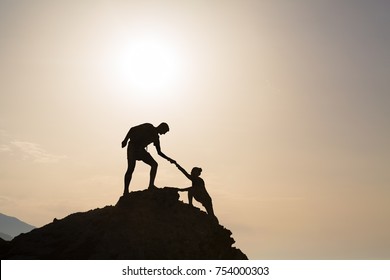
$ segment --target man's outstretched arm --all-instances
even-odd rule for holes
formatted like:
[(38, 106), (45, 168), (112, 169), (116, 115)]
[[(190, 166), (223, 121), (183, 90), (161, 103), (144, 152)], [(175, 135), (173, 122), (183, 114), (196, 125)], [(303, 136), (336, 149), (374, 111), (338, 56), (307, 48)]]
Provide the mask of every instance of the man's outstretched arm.
[(191, 175), (182, 167), (176, 162), (175, 163), (176, 167), (190, 180), (191, 180)]
[(191, 187), (193, 186), (181, 189), (180, 188), (176, 189), (179, 191), (183, 191), (182, 192), (191, 190), (193, 187)]
[(170, 162), (171, 163), (176, 163), (176, 161), (167, 156), (161, 151), (160, 143), (161, 142), (158, 141), (154, 142), (154, 144), (156, 148), (158, 155), (159, 155)]
[(122, 148), (126, 147), (127, 144), (129, 139), (130, 139), (130, 132), (131, 128), (122, 142)]

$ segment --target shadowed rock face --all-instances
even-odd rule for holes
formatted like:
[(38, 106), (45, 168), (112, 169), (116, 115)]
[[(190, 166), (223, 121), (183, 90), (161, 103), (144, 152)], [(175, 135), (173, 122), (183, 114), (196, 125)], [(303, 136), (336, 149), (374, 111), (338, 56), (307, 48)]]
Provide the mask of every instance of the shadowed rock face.
[(236, 248), (232, 247), (235, 242), (231, 236), (231, 232), (222, 226), (208, 214), (178, 200), (179, 196), (176, 189), (165, 188), (163, 189), (149, 190), (134, 192), (125, 197), (121, 197), (115, 206), (108, 206), (82, 213), (76, 213), (25, 234), (16, 237), (13, 241), (2, 244), (2, 249), (0, 255), (2, 259), (162, 259), (172, 260), (177, 259), (247, 259), (246, 255)]

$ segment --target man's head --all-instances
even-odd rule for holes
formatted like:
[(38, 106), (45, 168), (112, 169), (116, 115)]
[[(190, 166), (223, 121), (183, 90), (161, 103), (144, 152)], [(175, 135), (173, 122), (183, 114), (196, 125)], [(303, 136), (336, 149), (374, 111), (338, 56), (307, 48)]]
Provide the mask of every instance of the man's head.
[(196, 176), (197, 177), (201, 175), (202, 169), (203, 168), (198, 167), (194, 167), (191, 172), (192, 177), (193, 176)]
[(169, 131), (169, 127), (167, 123), (164, 122), (160, 124), (157, 128), (158, 133), (160, 134), (164, 134)]

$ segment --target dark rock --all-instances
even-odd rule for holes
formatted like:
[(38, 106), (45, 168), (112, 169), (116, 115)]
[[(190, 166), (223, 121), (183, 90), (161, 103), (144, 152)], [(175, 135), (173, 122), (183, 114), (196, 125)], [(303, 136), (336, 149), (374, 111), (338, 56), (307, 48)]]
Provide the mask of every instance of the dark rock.
[[(1, 238), (0, 239), (0, 252), (4, 253), (8, 252), (10, 248), (10, 241), (5, 240)], [(1, 256), (1, 253), (0, 254)]]
[(232, 247), (235, 242), (231, 236), (231, 232), (219, 224), (215, 219), (199, 209), (179, 201), (179, 196), (177, 190), (173, 188), (165, 188), (134, 192), (120, 198), (115, 206), (108, 206), (82, 213), (76, 213), (25, 234), (20, 235), (8, 244), (5, 253), (0, 253), (1, 259), (158, 259), (162, 260), (187, 259), (247, 259), (246, 255), (236, 248)]

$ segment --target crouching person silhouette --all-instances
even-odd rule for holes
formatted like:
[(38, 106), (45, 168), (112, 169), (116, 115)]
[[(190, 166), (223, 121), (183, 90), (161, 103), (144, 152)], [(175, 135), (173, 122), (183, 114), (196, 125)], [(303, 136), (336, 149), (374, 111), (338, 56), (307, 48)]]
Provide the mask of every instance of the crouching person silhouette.
[(149, 189), (157, 188), (154, 184), (155, 179), (157, 171), (158, 164), (153, 158), (147, 151), (146, 148), (149, 144), (153, 143), (156, 148), (158, 155), (159, 155), (172, 163), (176, 162), (164, 154), (161, 150), (159, 138), (159, 135), (164, 134), (169, 131), (169, 127), (167, 123), (162, 123), (156, 127), (149, 123), (145, 123), (131, 128), (122, 142), (122, 148), (127, 146), (127, 157), (128, 167), (124, 177), (124, 195), (129, 194), (129, 187), (132, 176), (137, 160), (140, 160), (147, 164), (151, 166), (150, 174)]
[(194, 198), (203, 205), (209, 215), (211, 215), (218, 223), (218, 220), (214, 213), (212, 204), (212, 200), (205, 187), (204, 180), (200, 176), (202, 169), (198, 167), (193, 168), (190, 174), (176, 162), (175, 163), (176, 167), (192, 182), (192, 186), (187, 188), (179, 189), (179, 191), (188, 191), (188, 200), (190, 205), (192, 206), (192, 199)]

